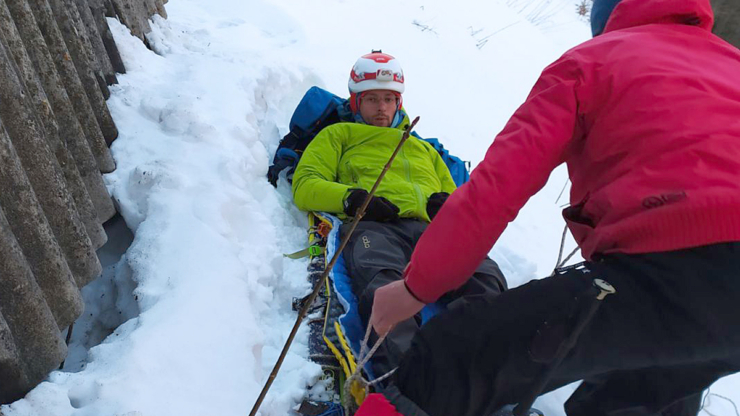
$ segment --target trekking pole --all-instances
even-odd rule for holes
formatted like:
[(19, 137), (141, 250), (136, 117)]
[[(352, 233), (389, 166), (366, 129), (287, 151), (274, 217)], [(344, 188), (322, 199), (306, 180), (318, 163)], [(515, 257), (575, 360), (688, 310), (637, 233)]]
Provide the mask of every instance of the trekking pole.
[(404, 131), (402, 138), (361, 206), (357, 211), (348, 231), (342, 240), (337, 250), (321, 276), (314, 285), (313, 290), (300, 310), (296, 321), (276, 363), (251, 411), (249, 416), (255, 416), (275, 378), (283, 362), (299, 328), (309, 309), (319, 292), (326, 278), (341, 254), (354, 230), (364, 214), (367, 207), (370, 201), (393, 161), (408, 138), (412, 130), (419, 120), (417, 116), (413, 121)]
[(516, 406), (513, 411), (514, 416), (529, 416), (528, 412), (536, 399), (544, 389), (546, 385), (550, 380), (554, 372), (568, 353), (572, 350), (585, 327), (590, 322), (606, 296), (616, 293), (615, 288), (607, 282), (601, 279), (593, 279), (593, 285), (599, 292), (591, 301), (587, 312), (580, 317), (577, 321), (574, 329), (566, 340), (559, 346), (556, 354), (527, 398)]

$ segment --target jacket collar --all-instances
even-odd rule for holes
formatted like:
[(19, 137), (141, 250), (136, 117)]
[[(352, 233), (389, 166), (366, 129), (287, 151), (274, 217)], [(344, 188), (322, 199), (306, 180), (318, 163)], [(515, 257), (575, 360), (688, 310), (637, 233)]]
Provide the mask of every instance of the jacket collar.
[(710, 0), (622, 0), (611, 14), (603, 33), (639, 26), (658, 23), (667, 24), (685, 24), (699, 27), (706, 30), (711, 31), (714, 23), (714, 15), (711, 7)]

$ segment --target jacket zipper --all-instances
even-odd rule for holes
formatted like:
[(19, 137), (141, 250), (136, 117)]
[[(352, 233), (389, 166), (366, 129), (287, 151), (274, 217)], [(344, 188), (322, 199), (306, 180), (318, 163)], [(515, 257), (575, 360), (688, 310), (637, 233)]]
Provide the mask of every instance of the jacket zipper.
[(416, 195), (417, 205), (417, 214), (424, 214), (425, 210), (423, 198), (422, 193), (420, 188), (417, 184), (412, 181), (411, 177), (411, 173), (410, 164), (408, 160), (405, 155), (405, 143), (401, 150), (401, 154), (403, 161), (407, 179), (409, 183), (413, 186)]

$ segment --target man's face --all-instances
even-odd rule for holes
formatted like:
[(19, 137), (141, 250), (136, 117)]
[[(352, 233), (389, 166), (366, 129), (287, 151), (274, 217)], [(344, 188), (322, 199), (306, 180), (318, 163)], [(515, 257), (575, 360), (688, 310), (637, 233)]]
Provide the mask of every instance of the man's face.
[(396, 96), (392, 91), (382, 90), (372, 90), (364, 93), (360, 101), (359, 110), (361, 116), (368, 124), (379, 127), (390, 127), (398, 105)]

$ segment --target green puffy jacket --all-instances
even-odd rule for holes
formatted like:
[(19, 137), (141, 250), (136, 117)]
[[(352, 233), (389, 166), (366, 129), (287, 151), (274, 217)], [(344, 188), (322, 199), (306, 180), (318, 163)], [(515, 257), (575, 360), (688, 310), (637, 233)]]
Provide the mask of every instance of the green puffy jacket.
[[(312, 141), (304, 151), (293, 177), (293, 196), (298, 209), (309, 211), (322, 211), (337, 214), (342, 218), (347, 218), (343, 213), (343, 202), (349, 189), (361, 188), (369, 192), (404, 134), (402, 127), (409, 124), (407, 117), (398, 128), (386, 128), (357, 123), (337, 123), (324, 128)], [(401, 217), (429, 221), (426, 206), (430, 194), (440, 192), (452, 193), (456, 187), (447, 167), (437, 151), (429, 143), (411, 136), (403, 146), (377, 190), (376, 195), (384, 197), (399, 207)]]

